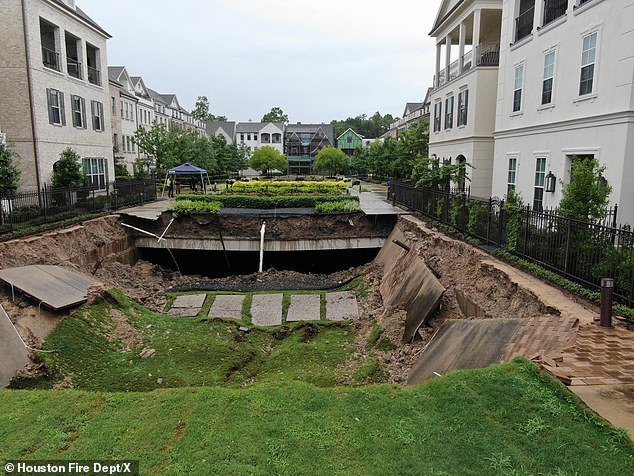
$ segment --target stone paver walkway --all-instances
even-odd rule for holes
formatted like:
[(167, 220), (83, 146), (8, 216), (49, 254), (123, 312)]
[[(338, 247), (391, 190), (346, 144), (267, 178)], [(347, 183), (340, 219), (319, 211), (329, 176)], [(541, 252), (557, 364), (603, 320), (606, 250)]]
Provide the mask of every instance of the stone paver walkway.
[(375, 192), (360, 192), (353, 189), (349, 189), (350, 195), (359, 197), (359, 205), (364, 214), (372, 216), (377, 215), (399, 215), (410, 214), (411, 212), (404, 210), (393, 205), (387, 201), (386, 195), (380, 195)]
[(326, 293), (326, 319), (335, 321), (350, 320), (354, 320), (358, 319), (359, 315), (358, 305), (354, 293), (350, 291), (343, 292)]
[(214, 318), (229, 318), (242, 319), (242, 308), (245, 297), (244, 295), (217, 295), (209, 311), (208, 316)]
[(303, 295), (292, 295), (290, 305), (287, 314), (287, 322), (306, 321), (315, 321), (320, 320), (320, 305), (321, 297), (317, 294), (305, 294)]
[(565, 349), (573, 344), (577, 335), (578, 327), (578, 319), (570, 317), (542, 316), (531, 318), (523, 319), (521, 325), (509, 340), (502, 361), (509, 361), (516, 356), (521, 355), (531, 360), (537, 356), (545, 356), (556, 357)]
[(197, 316), (201, 309), (207, 296), (206, 294), (197, 294), (195, 295), (191, 295), (177, 296), (167, 314), (174, 317), (193, 317)]
[(255, 294), (252, 299), (251, 310), (252, 322), (254, 325), (265, 326), (274, 326), (282, 324), (282, 308), (283, 294)]

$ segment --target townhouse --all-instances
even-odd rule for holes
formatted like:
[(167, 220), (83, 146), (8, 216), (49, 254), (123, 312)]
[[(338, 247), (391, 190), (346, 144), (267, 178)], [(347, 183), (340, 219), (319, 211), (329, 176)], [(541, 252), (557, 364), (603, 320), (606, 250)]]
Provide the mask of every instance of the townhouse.
[(282, 154), (284, 153), (283, 139), (284, 133), (284, 123), (263, 122), (248, 122), (244, 123), (237, 123), (235, 133), (235, 143), (243, 145), (249, 149), (249, 155), (264, 146), (272, 147)]

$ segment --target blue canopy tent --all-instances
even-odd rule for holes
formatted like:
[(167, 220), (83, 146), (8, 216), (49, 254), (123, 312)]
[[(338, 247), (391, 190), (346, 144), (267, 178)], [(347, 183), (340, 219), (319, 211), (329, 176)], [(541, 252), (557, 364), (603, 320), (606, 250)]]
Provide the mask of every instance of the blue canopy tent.
[(172, 180), (175, 180), (177, 176), (191, 176), (195, 177), (199, 175), (201, 183), (201, 189), (203, 192), (206, 190), (204, 178), (206, 176), (208, 185), (210, 185), (209, 178), (207, 170), (195, 166), (188, 163), (185, 163), (176, 167), (169, 169), (166, 174), (162, 191), (161, 197), (163, 197), (165, 189), (166, 188), (169, 176), (172, 176)]

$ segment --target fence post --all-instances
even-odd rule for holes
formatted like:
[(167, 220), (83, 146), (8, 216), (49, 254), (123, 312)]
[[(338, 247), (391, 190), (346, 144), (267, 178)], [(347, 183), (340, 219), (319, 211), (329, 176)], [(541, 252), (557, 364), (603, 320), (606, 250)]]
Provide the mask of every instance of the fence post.
[(492, 200), (493, 199), (489, 198), (488, 203), (487, 221), (486, 234), (486, 238), (489, 243), (490, 241), (490, 226), (491, 222), (492, 204)]
[(566, 244), (565, 249), (564, 266), (564, 270), (566, 274), (568, 274), (569, 266), (568, 268), (569, 258), (570, 239), (571, 225), (571, 219), (566, 217), (567, 223)]
[(530, 207), (527, 205), (525, 208), (524, 219), (525, 223), (524, 232), (523, 247), (522, 252), (525, 256), (526, 255), (527, 243), (530, 218)]
[(612, 228), (617, 228), (617, 220), (618, 204), (615, 204), (613, 208), (613, 213)]
[(500, 200), (500, 209), (498, 223), (498, 238), (497, 245), (504, 247), (506, 242), (506, 215), (504, 209), (504, 200)]
[[(48, 220), (48, 188), (47, 184), (45, 183), (43, 187), (43, 198), (40, 203), (44, 204), (43, 205), (44, 219), (46, 223)], [(42, 189), (38, 187), (38, 193), (42, 195)]]

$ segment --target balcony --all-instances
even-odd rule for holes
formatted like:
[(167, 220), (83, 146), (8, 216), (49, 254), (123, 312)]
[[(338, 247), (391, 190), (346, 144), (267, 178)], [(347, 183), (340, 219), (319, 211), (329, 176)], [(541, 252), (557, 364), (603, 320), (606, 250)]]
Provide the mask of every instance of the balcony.
[(88, 81), (92, 84), (96, 85), (101, 86), (101, 74), (100, 70), (97, 69), (89, 66), (88, 69)]
[[(500, 43), (481, 43), (475, 47), (475, 61), (473, 50), (465, 53), (462, 58), (451, 63), (449, 67), (449, 81), (451, 81), (459, 76), (459, 64), (461, 60), (463, 65), (462, 70), (462, 74), (466, 73), (473, 67), (485, 66), (488, 67), (495, 67), (499, 66), (499, 61)], [(438, 88), (442, 86), (447, 82), (446, 68), (439, 72)], [(434, 84), (436, 84), (436, 77), (434, 77)]]
[(515, 20), (515, 42), (519, 41), (524, 38), (530, 35), (532, 31), (533, 27), (534, 17), (534, 6), (521, 13)]
[(61, 71), (60, 62), (60, 54), (53, 50), (49, 49), (45, 47), (42, 47), (42, 55), (43, 65), (48, 68), (57, 71)]
[(78, 61), (68, 58), (67, 61), (67, 71), (69, 75), (78, 79), (83, 79), (82, 70), (82, 63)]
[(544, 6), (543, 25), (546, 25), (551, 22), (565, 15), (568, 5), (568, 0), (544, 0)]

